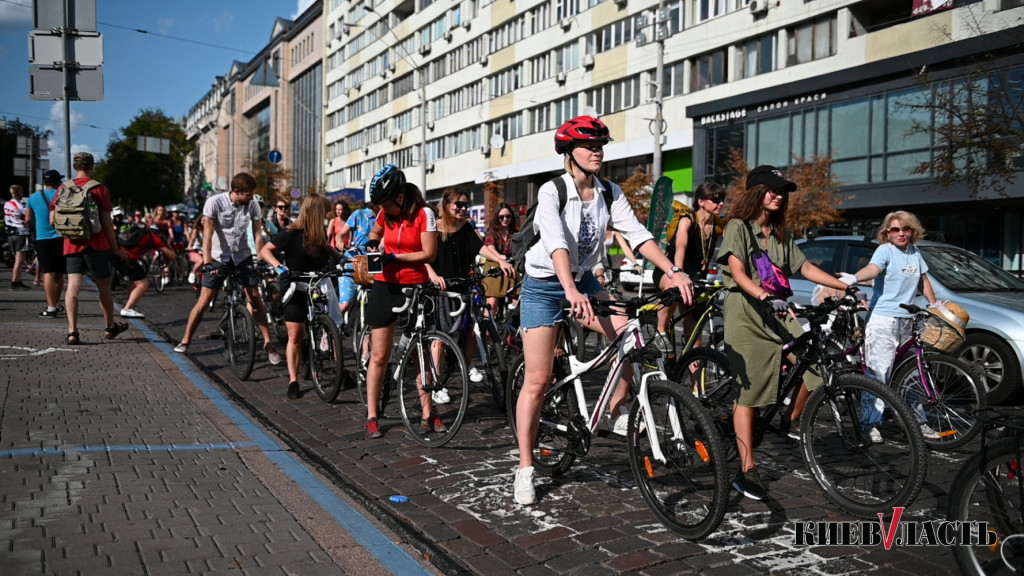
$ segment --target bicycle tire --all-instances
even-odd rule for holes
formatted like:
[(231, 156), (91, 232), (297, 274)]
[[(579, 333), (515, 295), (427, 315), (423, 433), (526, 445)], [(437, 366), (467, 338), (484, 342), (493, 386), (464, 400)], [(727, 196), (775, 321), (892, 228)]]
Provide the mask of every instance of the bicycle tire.
[[(894, 507), (909, 507), (920, 491), (927, 471), (928, 453), (915, 416), (910, 408), (893, 390), (866, 376), (853, 374), (839, 374), (831, 386), (823, 385), (813, 391), (807, 402), (800, 421), (802, 452), (806, 465), (827, 499), (848, 513), (874, 519), (879, 513), (891, 515)], [(864, 393), (872, 394), (885, 404), (886, 417), (877, 427), (883, 438), (881, 443), (873, 444), (860, 428), (863, 409), (861, 398)]]
[(288, 336), (286, 327), (277, 302), (279, 298), (279, 285), (277, 281), (273, 280), (262, 284), (260, 290), (260, 295), (263, 300), (267, 315), (269, 326), (275, 343), (279, 344), (286, 345), (288, 341)]
[(975, 437), (982, 428), (982, 424), (975, 416), (976, 411), (987, 407), (986, 395), (979, 387), (979, 380), (970, 364), (958, 358), (946, 355), (930, 354), (924, 358), (927, 365), (926, 374), (929, 378), (933, 388), (938, 390), (939, 398), (932, 400), (926, 393), (916, 361), (912, 358), (898, 369), (892, 378), (890, 384), (914, 411), (918, 418), (940, 435), (939, 439), (925, 439), (925, 443), (930, 449), (947, 450), (962, 446)]
[(181, 286), (186, 285), (191, 265), (187, 255), (183, 253), (178, 253), (175, 260), (175, 284)]
[[(370, 342), (372, 329), (367, 325), (355, 335), (354, 339), (353, 350), (355, 351), (356, 377), (357, 392), (360, 400), (364, 407), (367, 406), (367, 398), (366, 381), (370, 356)], [(362, 346), (357, 343), (366, 341), (366, 348), (364, 353), (362, 350)], [(378, 410), (382, 410), (383, 404), (379, 403)]]
[(332, 403), (338, 396), (342, 388), (344, 373), (344, 363), (341, 338), (340, 334), (333, 320), (329, 315), (321, 313), (314, 317), (309, 331), (312, 337), (306, 347), (310, 352), (311, 375), (317, 395), (324, 403)]
[[(427, 447), (443, 446), (456, 435), (465, 417), (468, 408), (469, 390), (468, 367), (457, 342), (447, 334), (436, 331), (428, 331), (419, 336), (413, 335), (398, 365), (398, 385), (401, 416), (407, 430), (416, 442)], [(422, 404), (428, 396), (433, 415), (441, 418), (447, 430), (425, 429), (421, 424), (423, 409)], [(439, 354), (440, 364), (435, 358), (435, 354)]]
[(654, 381), (648, 385), (647, 396), (655, 423), (656, 437), (667, 462), (658, 462), (653, 452), (650, 433), (638, 398), (630, 405), (627, 445), (630, 464), (636, 483), (647, 505), (663, 525), (686, 539), (697, 540), (711, 534), (721, 523), (726, 509), (729, 479), (726, 470), (726, 449), (713, 419), (691, 393), (677, 383), (666, 381)]
[(157, 254), (150, 262), (150, 274), (152, 277), (152, 284), (157, 293), (162, 293), (165, 288), (165, 284), (161, 281), (162, 279), (164, 264), (164, 258), (158, 251)]
[[(947, 515), (948, 521), (959, 521), (970, 526), (970, 538), (975, 542), (979, 542), (980, 532), (976, 522), (988, 522), (989, 531), (994, 533), (999, 539), (992, 545), (973, 545), (958, 541), (952, 546), (954, 557), (965, 575), (1019, 574), (1024, 568), (1024, 520), (1021, 514), (1019, 499), (1019, 462), (1017, 458), (1018, 448), (1016, 440), (1002, 440), (986, 446), (983, 450), (973, 455), (962, 464), (951, 485)], [(990, 536), (983, 542), (988, 544)]]
[(256, 347), (254, 322), (250, 313), (244, 304), (236, 304), (234, 308), (233, 321), (230, 325), (225, 341), (233, 373), (238, 379), (245, 380), (252, 374), (255, 358), (255, 347)]
[[(727, 460), (731, 461), (738, 456), (738, 448), (734, 440), (735, 434), (732, 422), (732, 416), (735, 392), (735, 379), (727, 359), (723, 354), (711, 348), (699, 347), (693, 349), (678, 359), (672, 379), (685, 389), (691, 389), (715, 423), (716, 429), (725, 442)], [(759, 444), (763, 438), (763, 431), (755, 427), (755, 444)]]
[(496, 407), (501, 411), (505, 411), (506, 407), (505, 387), (508, 376), (508, 368), (505, 350), (499, 337), (498, 330), (492, 319), (486, 318), (481, 323), (481, 328), (486, 344), (487, 363), (485, 367), (485, 374), (488, 380)]
[[(561, 476), (571, 468), (576, 458), (569, 437), (550, 426), (542, 426), (538, 428), (533, 450), (533, 466), (538, 473), (553, 477)], [(575, 389), (571, 386), (565, 386), (560, 394), (545, 399), (541, 409), (541, 417), (550, 421), (566, 424), (579, 415), (578, 405)], [(518, 445), (517, 409), (518, 400), (525, 376), (525, 357), (520, 353), (513, 364), (506, 389), (507, 415), (514, 439)], [(567, 376), (566, 360), (556, 356), (553, 371), (553, 382)]]

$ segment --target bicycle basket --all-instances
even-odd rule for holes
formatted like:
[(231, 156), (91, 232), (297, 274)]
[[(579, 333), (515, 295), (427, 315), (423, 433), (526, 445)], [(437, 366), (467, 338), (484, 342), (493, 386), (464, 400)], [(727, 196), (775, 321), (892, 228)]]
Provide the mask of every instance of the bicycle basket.
[(948, 352), (958, 347), (964, 342), (964, 338), (957, 328), (939, 316), (933, 313), (929, 315), (921, 320), (921, 338), (924, 345), (939, 352)]

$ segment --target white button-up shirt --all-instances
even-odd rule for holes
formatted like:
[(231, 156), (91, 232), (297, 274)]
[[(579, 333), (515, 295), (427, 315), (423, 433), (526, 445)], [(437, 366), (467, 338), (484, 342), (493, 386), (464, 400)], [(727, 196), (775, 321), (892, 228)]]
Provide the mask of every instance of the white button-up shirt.
[(255, 199), (251, 200), (247, 206), (237, 206), (231, 201), (229, 192), (215, 195), (208, 200), (204, 208), (203, 215), (215, 221), (215, 235), (213, 239), (211, 257), (213, 261), (228, 264), (238, 264), (253, 254), (247, 241), (248, 233), (253, 221), (262, 220), (262, 215), (258, 204)]
[(638, 220), (627, 199), (618, 185), (611, 183), (613, 199), (610, 211), (604, 209), (603, 188), (599, 179), (595, 179), (595, 199), (601, 208), (597, 212), (596, 228), (599, 240), (588, 254), (579, 256), (577, 242), (583, 211), (583, 203), (571, 174), (567, 172), (560, 177), (566, 182), (567, 200), (563, 213), (559, 213), (559, 202), (557, 187), (550, 182), (544, 184), (538, 192), (538, 205), (534, 217), (534, 229), (540, 233), (540, 241), (530, 248), (526, 256), (526, 273), (536, 278), (547, 278), (555, 275), (552, 254), (560, 248), (568, 251), (572, 271), (577, 280), (587, 271), (591, 270), (601, 259), (600, 251), (605, 249), (603, 238), (610, 221), (613, 228), (621, 233), (634, 251), (646, 241), (653, 240), (653, 236)]

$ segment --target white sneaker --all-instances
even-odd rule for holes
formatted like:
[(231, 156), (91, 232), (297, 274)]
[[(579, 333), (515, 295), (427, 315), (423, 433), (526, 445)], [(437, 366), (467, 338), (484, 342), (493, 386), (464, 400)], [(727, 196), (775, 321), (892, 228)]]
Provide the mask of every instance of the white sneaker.
[(187, 353), (188, 348), (190, 344), (184, 343), (183, 342), (174, 347), (174, 351), (178, 353), (183, 353), (181, 354)]
[(469, 371), (469, 377), (472, 382), (477, 383), (484, 381), (484, 374), (479, 371), (476, 367), (471, 367)]
[(431, 396), (434, 404), (448, 404), (451, 400), (446, 388), (443, 388), (439, 390), (433, 391)]
[(940, 434), (933, 429), (929, 427), (926, 423), (922, 423), (920, 427), (921, 432), (924, 438), (928, 440), (938, 440), (942, 438)]
[(194, 272), (190, 272), (188, 276), (188, 283), (190, 284), (194, 284), (196, 279), (196, 276)]
[(620, 413), (618, 417), (616, 417), (610, 431), (616, 435), (625, 437), (627, 435), (628, 427), (628, 414), (624, 413)]
[(123, 308), (120, 313), (121, 317), (134, 318), (145, 318), (145, 314), (141, 312), (134, 309), (127, 308)]
[(162, 287), (165, 287), (169, 285), (170, 281), (169, 277), (162, 277), (160, 281), (162, 285)]
[(536, 497), (533, 481), (534, 467), (518, 468), (514, 478), (514, 497), (517, 502), (522, 505), (529, 505), (535, 503)]
[(871, 427), (867, 432), (868, 439), (873, 443), (877, 444), (883, 442), (883, 439), (877, 427)]

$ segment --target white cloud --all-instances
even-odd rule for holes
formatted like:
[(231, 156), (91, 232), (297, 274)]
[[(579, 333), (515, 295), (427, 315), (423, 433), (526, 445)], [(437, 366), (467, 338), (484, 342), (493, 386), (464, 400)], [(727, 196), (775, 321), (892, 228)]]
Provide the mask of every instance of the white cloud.
[(297, 5), (296, 12), (292, 15), (290, 19), (294, 20), (303, 13), (313, 4), (315, 0), (297, 0)]
[[(64, 144), (65, 140), (64, 109), (63, 102), (54, 102), (50, 109), (50, 118), (44, 129), (52, 131), (48, 141), (50, 167), (63, 173), (67, 172), (67, 157)], [(71, 145), (72, 155), (79, 152), (89, 152), (99, 161), (106, 151), (95, 150), (90, 145), (75, 144), (75, 127), (86, 122), (84, 115), (72, 108), (71, 117)]]

